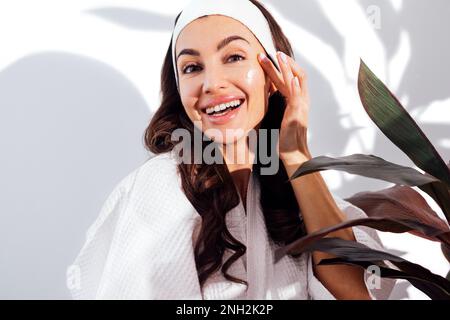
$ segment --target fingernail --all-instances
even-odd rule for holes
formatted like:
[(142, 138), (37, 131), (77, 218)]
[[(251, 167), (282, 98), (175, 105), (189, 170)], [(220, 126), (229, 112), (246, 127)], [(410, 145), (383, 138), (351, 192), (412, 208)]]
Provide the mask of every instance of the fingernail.
[(267, 60), (267, 56), (263, 53), (259, 53), (259, 57), (261, 61), (266, 61)]
[(299, 87), (300, 87), (299, 82), (299, 78), (296, 76), (294, 80), (296, 86)]
[(284, 63), (287, 63), (287, 59), (286, 55), (282, 52), (280, 50), (279, 54), (281, 58)]

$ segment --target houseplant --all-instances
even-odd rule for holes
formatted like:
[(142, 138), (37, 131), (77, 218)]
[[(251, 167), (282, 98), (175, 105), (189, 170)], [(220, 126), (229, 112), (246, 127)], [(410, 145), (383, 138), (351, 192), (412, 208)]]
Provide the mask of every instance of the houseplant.
[(440, 241), (443, 254), (450, 262), (450, 230), (446, 222), (435, 213), (421, 195), (411, 187), (417, 187), (428, 194), (439, 206), (446, 218), (450, 223), (450, 166), (445, 163), (424, 133), (398, 100), (361, 59), (358, 80), (358, 89), (362, 104), (372, 121), (376, 124), (386, 137), (411, 159), (416, 166), (424, 171), (423, 173), (413, 168), (392, 163), (374, 155), (355, 154), (337, 158), (323, 156), (315, 157), (301, 165), (289, 180), (321, 170), (337, 170), (394, 183), (393, 187), (373, 192), (359, 192), (345, 200), (364, 210), (368, 218), (345, 221), (337, 225), (322, 229), (307, 235), (277, 250), (275, 254), (275, 262), (286, 254), (299, 254), (303, 252), (321, 251), (333, 254), (335, 258), (321, 260), (318, 265), (344, 264), (361, 266), (366, 269), (372, 266), (377, 266), (381, 277), (404, 279), (433, 299), (443, 299), (450, 300), (450, 280), (438, 275), (419, 265), (389, 253), (372, 249), (362, 244), (337, 238), (327, 237), (328, 234), (337, 230), (354, 226), (364, 226), (387, 232), (401, 233), (408, 232), (431, 241)]

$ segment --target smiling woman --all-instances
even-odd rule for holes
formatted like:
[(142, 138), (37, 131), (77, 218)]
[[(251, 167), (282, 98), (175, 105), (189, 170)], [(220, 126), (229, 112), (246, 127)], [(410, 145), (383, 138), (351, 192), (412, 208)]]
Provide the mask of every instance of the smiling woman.
[[(86, 243), (73, 265), (79, 272), (78, 286), (70, 289), (75, 298), (204, 299), (386, 299), (392, 290), (393, 280), (380, 279), (378, 286), (367, 287), (362, 270), (351, 266), (316, 266), (319, 260), (330, 256), (319, 252), (284, 257), (275, 265), (274, 254), (276, 249), (316, 230), (353, 218), (366, 216), (363, 211), (330, 193), (319, 173), (291, 181), (287, 181), (294, 169), (310, 157), (306, 141), (309, 100), (305, 72), (295, 63), (290, 43), (270, 13), (257, 1), (228, 0), (224, 1), (195, 0), (177, 16), (172, 37), (162, 69), (161, 82), (162, 100), (145, 133), (145, 145), (156, 155), (123, 179), (108, 198), (99, 217), (88, 231)], [(376, 231), (362, 227), (354, 227), (336, 232), (334, 236), (363, 243), (373, 248), (382, 248)], [(262, 174), (266, 163), (255, 147), (273, 150), (270, 145), (278, 146), (270, 161), (281, 160), (281, 165), (274, 175)], [(196, 158), (196, 149), (206, 150), (214, 146), (224, 162), (211, 164)], [(173, 133), (182, 128), (192, 136), (199, 134), (204, 137), (198, 146), (192, 141), (174, 140)], [(183, 158), (191, 161), (178, 162), (177, 146), (182, 144)], [(274, 130), (280, 134), (262, 139), (264, 130)], [(256, 132), (257, 145), (249, 143), (250, 132)], [(235, 153), (244, 155), (245, 161), (235, 162)]]
[[(214, 15), (200, 18), (188, 24), (179, 35), (175, 48), (181, 49), (177, 57), (177, 67), (180, 97), (186, 113), (192, 122), (200, 121), (205, 131), (211, 128), (217, 129), (216, 134), (209, 137), (219, 143), (228, 142), (221, 139), (227, 139), (226, 128), (231, 132), (240, 128), (241, 137), (234, 137), (229, 143), (234, 143), (239, 138), (247, 135), (248, 131), (256, 127), (262, 120), (267, 111), (268, 106), (267, 99), (274, 89), (257, 59), (257, 54), (265, 50), (251, 32), (241, 23), (230, 17)], [(238, 107), (233, 107), (225, 104), (234, 102)], [(197, 36), (202, 33), (202, 37)]]

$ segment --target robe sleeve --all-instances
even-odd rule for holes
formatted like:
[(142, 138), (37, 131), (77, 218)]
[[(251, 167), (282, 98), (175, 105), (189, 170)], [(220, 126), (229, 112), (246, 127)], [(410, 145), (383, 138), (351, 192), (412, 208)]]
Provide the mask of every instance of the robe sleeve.
[(102, 206), (99, 214), (95, 220), (90, 226), (86, 232), (85, 237), (85, 242), (75, 260), (67, 269), (67, 285), (71, 294), (74, 299), (93, 299), (97, 298), (97, 293), (106, 265), (113, 238), (120, 216), (127, 210), (129, 202), (129, 194), (137, 172), (133, 172), (119, 182), (113, 189)]
[(113, 190), (103, 205), (99, 216), (87, 231), (84, 245), (72, 265), (68, 268), (67, 281), (73, 299), (137, 299), (141, 300), (174, 299), (201, 299), (202, 295), (196, 270), (192, 239), (193, 230), (199, 216), (195, 212), (187, 199), (183, 197), (177, 176), (176, 164), (165, 156), (158, 156), (149, 160), (127, 176)]
[[(396, 279), (381, 278), (376, 275), (370, 275), (366, 271), (364, 275), (366, 286), (370, 295), (373, 300), (384, 300), (388, 299), (394, 287)], [(312, 255), (308, 253), (308, 273), (308, 289), (310, 298), (314, 300), (333, 300), (336, 298), (326, 288), (314, 274), (313, 269), (313, 264)], [(352, 228), (356, 241), (369, 247), (376, 250), (385, 251), (376, 229), (362, 226), (357, 226)], [(334, 199), (339, 208), (346, 214), (348, 220), (350, 220), (367, 217), (365, 212), (352, 204), (333, 194)], [(368, 286), (368, 276), (372, 276), (376, 278), (374, 282), (378, 282), (380, 286)]]

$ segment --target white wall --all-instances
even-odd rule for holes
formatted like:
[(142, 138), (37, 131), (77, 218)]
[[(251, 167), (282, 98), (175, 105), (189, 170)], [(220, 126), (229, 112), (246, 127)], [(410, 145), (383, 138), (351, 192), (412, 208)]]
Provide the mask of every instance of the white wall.
[[(65, 269), (73, 260), (83, 242), (86, 229), (96, 217), (103, 202), (116, 183), (149, 156), (143, 147), (142, 134), (159, 101), (159, 80), (162, 61), (168, 47), (174, 18), (187, 1), (160, 2), (131, 0), (33, 1), (16, 0), (0, 2), (0, 275), (0, 298), (13, 299), (64, 299), (69, 297), (65, 284)], [(308, 73), (311, 98), (310, 147), (314, 156), (322, 154), (336, 156), (358, 153), (374, 154), (396, 163), (413, 166), (411, 162), (384, 137), (366, 115), (359, 100), (356, 84), (360, 56), (401, 100), (420, 125), (446, 161), (450, 161), (450, 95), (448, 83), (450, 47), (446, 30), (450, 30), (450, 2), (443, 0), (375, 1), (357, 0), (286, 1), (262, 1), (278, 20), (294, 47), (296, 60)], [(450, 267), (440, 253), (439, 245), (407, 235), (381, 234), (387, 248), (444, 276)], [(362, 190), (375, 190), (389, 186), (383, 182), (335, 172), (324, 172), (324, 176), (331, 190), (344, 198)], [(397, 287), (393, 298), (427, 298), (405, 282)]]

